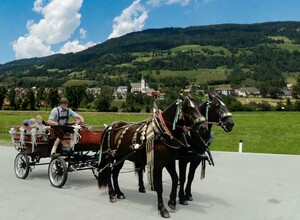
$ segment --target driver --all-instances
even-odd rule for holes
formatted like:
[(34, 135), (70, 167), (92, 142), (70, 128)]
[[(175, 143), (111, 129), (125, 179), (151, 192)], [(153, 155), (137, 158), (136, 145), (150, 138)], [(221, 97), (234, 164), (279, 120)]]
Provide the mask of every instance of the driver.
[(50, 156), (53, 158), (59, 156), (59, 155), (56, 151), (58, 146), (64, 138), (67, 131), (68, 132), (73, 132), (73, 128), (65, 126), (68, 122), (70, 116), (74, 118), (74, 120), (75, 118), (77, 123), (84, 123), (84, 121), (83, 117), (76, 113), (72, 110), (68, 108), (68, 101), (65, 97), (60, 100), (60, 106), (57, 107), (52, 110), (48, 120), (48, 124), (55, 127), (53, 127), (56, 137), (57, 137), (52, 148)]

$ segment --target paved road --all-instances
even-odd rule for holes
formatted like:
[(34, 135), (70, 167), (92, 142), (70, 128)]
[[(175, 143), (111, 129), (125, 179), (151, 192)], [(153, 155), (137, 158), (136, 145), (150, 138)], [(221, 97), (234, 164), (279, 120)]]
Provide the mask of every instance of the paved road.
[[(171, 212), (172, 219), (239, 220), (298, 220), (300, 215), (300, 156), (294, 156), (214, 152), (216, 167), (208, 167), (206, 180), (200, 180), (200, 174), (198, 170), (193, 189), (194, 201), (187, 206), (178, 205), (177, 210)], [(120, 184), (127, 198), (114, 204), (109, 203), (106, 190), (98, 190), (96, 181), (90, 171), (84, 171), (70, 173), (66, 184), (62, 189), (52, 188), (47, 176), (47, 166), (36, 167), (26, 180), (17, 179), (13, 171), (13, 163), (16, 152), (12, 147), (0, 147), (0, 220), (13, 219), (31, 220), (50, 219), (76, 220), (87, 219), (160, 219), (156, 207), (156, 195), (153, 191), (142, 194), (137, 192), (137, 180), (133, 173), (120, 174)], [(165, 171), (164, 180), (164, 186), (165, 202), (170, 191), (170, 179)], [(132, 168), (132, 163), (126, 163), (125, 168)]]

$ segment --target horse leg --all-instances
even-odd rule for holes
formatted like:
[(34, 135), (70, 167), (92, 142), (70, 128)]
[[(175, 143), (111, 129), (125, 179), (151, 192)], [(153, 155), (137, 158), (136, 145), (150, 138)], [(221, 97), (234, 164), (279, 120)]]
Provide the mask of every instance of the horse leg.
[(118, 181), (118, 178), (120, 171), (122, 168), (124, 164), (124, 161), (123, 161), (113, 168), (112, 175), (113, 182), (114, 188), (116, 194), (118, 199), (125, 199), (125, 197), (124, 193), (121, 192)]
[(185, 160), (179, 160), (179, 178), (180, 184), (179, 193), (178, 197), (179, 195), (179, 203), (182, 205), (188, 205), (187, 199), (186, 199), (184, 191), (184, 186), (186, 179), (186, 173), (187, 163), (189, 163)]
[(138, 163), (136, 163), (135, 166), (138, 171), (137, 170), (138, 177), (138, 181), (139, 191), (140, 193), (144, 193), (146, 192), (143, 179), (143, 174), (145, 167)]
[(201, 160), (195, 160), (190, 163), (190, 167), (188, 177), (188, 179), (185, 191), (186, 200), (191, 201), (193, 201), (193, 198), (191, 192), (191, 186), (194, 178), (195, 172), (197, 168), (201, 162)]
[(170, 199), (168, 203), (168, 206), (173, 210), (177, 209), (176, 208), (176, 200), (177, 192), (178, 180), (178, 176), (175, 167), (175, 161), (167, 165), (166, 168), (170, 175), (172, 180), (172, 189), (170, 195)]
[(154, 189), (157, 193), (158, 205), (158, 209), (160, 213), (161, 216), (165, 218), (169, 218), (170, 216), (168, 211), (165, 207), (163, 201), (162, 194), (163, 190), (162, 183), (162, 167), (155, 167), (153, 171), (154, 185)]
[(98, 176), (98, 184), (99, 188), (101, 188), (108, 187), (108, 191), (109, 197), (110, 202), (114, 203), (117, 201), (114, 188), (113, 189), (112, 180), (112, 169), (111, 165), (112, 163), (112, 159), (111, 157), (106, 155), (102, 155), (102, 158), (101, 163), (99, 166), (99, 168), (101, 171)]

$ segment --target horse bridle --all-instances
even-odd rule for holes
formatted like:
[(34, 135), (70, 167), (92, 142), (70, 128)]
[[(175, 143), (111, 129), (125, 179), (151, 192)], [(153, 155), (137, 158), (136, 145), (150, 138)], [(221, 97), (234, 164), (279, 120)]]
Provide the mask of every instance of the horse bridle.
[[(172, 125), (173, 123), (173, 129), (174, 131), (176, 127), (183, 128), (187, 129), (188, 130), (192, 128), (195, 124), (206, 122), (206, 121), (205, 117), (201, 116), (198, 118), (194, 119), (191, 115), (187, 114), (186, 113), (182, 111), (182, 105), (183, 101), (180, 99), (178, 99), (176, 103), (177, 104), (177, 108), (175, 116)], [(177, 125), (178, 119), (181, 117), (185, 121), (187, 120), (184, 118), (188, 118), (192, 123), (192, 125), (190, 126), (181, 126)], [(197, 106), (192, 103), (193, 105), (190, 106), (195, 109), (196, 109)], [(171, 124), (170, 122), (166, 121), (166, 123)], [(192, 101), (190, 100), (189, 100), (190, 102)]]
[(206, 123), (209, 124), (214, 124), (218, 126), (221, 126), (226, 132), (227, 130), (227, 129), (224, 123), (223, 124), (223, 119), (225, 118), (232, 117), (232, 113), (229, 112), (221, 113), (218, 111), (216, 111), (216, 112), (218, 116), (219, 122), (217, 122), (209, 121), (208, 116), (209, 110), (211, 107), (211, 103), (213, 103), (209, 100), (207, 100), (206, 103)]

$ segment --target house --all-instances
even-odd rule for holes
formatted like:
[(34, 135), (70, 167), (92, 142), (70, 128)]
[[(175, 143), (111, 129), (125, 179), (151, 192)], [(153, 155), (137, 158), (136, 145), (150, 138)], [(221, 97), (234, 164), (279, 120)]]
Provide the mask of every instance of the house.
[(97, 87), (93, 87), (95, 88), (87, 88), (86, 91), (88, 94), (91, 94), (95, 97), (101, 93), (101, 88)]
[(288, 98), (292, 98), (292, 91), (287, 89), (282, 90), (282, 93), (280, 94), (280, 98), (287, 99)]
[(257, 88), (253, 87), (242, 87), (239, 89), (235, 90), (236, 95), (240, 97), (255, 96), (260, 96), (260, 92)]
[(119, 86), (116, 91), (115, 91), (113, 95), (114, 95), (115, 98), (124, 98), (122, 99), (126, 98), (126, 97), (128, 90), (127, 86)]
[(224, 88), (218, 87), (220, 88), (215, 88), (214, 91), (219, 94), (228, 95), (230, 95), (234, 93), (234, 90), (231, 88)]

